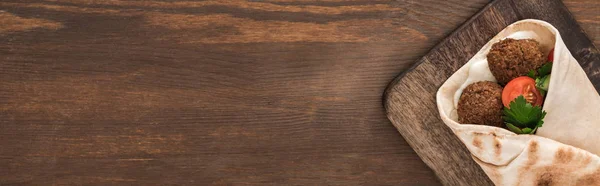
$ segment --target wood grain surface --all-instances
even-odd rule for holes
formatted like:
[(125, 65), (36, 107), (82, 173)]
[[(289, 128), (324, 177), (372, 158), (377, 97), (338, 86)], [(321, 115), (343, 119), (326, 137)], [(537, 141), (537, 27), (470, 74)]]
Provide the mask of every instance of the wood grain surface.
[[(400, 73), (406, 70), (436, 44), (487, 4), (487, 0), (418, 1), (414, 0), (228, 0), (186, 1), (168, 0), (140, 1), (38, 0), (1, 0), (0, 5), (0, 185), (439, 185), (439, 181), (387, 119), (380, 100), (386, 85)], [(566, 0), (565, 4), (594, 41), (600, 43), (600, 2), (593, 0)]]
[(439, 88), (450, 76), (467, 62), (474, 55), (493, 37), (508, 25), (522, 19), (539, 19), (549, 22), (558, 29), (566, 45), (584, 69), (597, 90), (600, 90), (600, 53), (560, 0), (498, 0), (491, 3), (464, 24), (430, 51), (409, 70), (402, 74), (393, 81), (386, 90), (384, 97), (384, 101), (389, 119), (427, 165), (432, 168), (443, 184), (448, 185), (493, 185), (489, 179), (472, 159), (467, 149), (445, 124), (441, 121), (437, 107), (435, 94)]

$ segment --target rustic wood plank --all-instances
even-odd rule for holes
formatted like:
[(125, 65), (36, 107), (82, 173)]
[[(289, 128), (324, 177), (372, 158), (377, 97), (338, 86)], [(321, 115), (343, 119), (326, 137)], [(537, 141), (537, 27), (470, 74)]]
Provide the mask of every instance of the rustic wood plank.
[(443, 184), (450, 185), (491, 185), (491, 182), (476, 163), (471, 158), (466, 148), (441, 120), (437, 111), (435, 100), (435, 94), (444, 81), (463, 65), (491, 38), (508, 25), (518, 20), (530, 18), (545, 20), (554, 25), (560, 32), (567, 46), (586, 71), (598, 90), (600, 90), (600, 76), (598, 76), (600, 56), (592, 41), (588, 37), (570, 14), (566, 7), (558, 0), (547, 1), (533, 0), (497, 0), (490, 4), (429, 52), (410, 70), (396, 78), (388, 87), (384, 96), (388, 117), (407, 141), (428, 166), (432, 168)]
[(434, 185), (439, 183), (430, 169), (425, 165), (386, 119), (381, 101), (381, 94), (387, 84), (395, 75), (404, 70), (440, 40), (486, 4), (486, 0), (455, 0), (439, 3), (435, 1), (347, 0), (304, 1), (276, 0), (254, 1), (162, 1), (2, 0), (0, 6), (0, 85), (0, 185), (368, 185)]
[[(410, 0), (319, 0), (207, 1), (197, 2), (170, 0), (138, 1), (29, 0), (1, 0), (0, 5), (0, 148), (0, 185), (434, 185), (439, 184), (434, 175), (390, 124), (381, 105), (381, 94), (388, 82), (411, 65), (442, 39), (489, 2), (485, 0), (414, 1)], [(591, 38), (600, 38), (598, 3), (594, 0), (564, 0)]]

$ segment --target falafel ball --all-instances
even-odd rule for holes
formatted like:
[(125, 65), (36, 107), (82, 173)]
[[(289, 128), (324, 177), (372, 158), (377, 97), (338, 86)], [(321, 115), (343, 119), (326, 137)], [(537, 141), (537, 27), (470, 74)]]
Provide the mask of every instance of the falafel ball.
[(503, 113), (502, 92), (503, 88), (499, 84), (489, 81), (481, 81), (469, 85), (464, 89), (458, 103), (458, 107), (457, 111), (459, 122), (465, 124), (479, 124), (500, 127), (504, 126), (502, 117)]
[(541, 67), (546, 61), (543, 53), (542, 53), (538, 42), (532, 39), (525, 39), (517, 40), (508, 38), (492, 45), (491, 49), (487, 55), (488, 64), (490, 70), (498, 82), (502, 85), (504, 85), (513, 79), (528, 74), (531, 70), (535, 70)]

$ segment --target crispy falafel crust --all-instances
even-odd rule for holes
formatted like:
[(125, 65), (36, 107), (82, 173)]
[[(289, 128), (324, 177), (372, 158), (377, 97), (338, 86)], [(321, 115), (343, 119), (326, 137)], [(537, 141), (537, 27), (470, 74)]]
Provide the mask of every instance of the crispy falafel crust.
[(489, 68), (499, 84), (504, 85), (511, 80), (520, 76), (524, 76), (532, 70), (535, 70), (539, 68), (546, 62), (544, 55), (540, 50), (540, 47), (538, 42), (532, 39), (527, 39), (517, 40), (508, 38), (492, 45), (492, 47), (487, 56)]
[(502, 112), (503, 108), (502, 100), (502, 92), (503, 88), (498, 84), (490, 81), (481, 81), (469, 85), (464, 89), (458, 103), (458, 108), (457, 110), (459, 122), (465, 124), (479, 124), (499, 127), (503, 126)]

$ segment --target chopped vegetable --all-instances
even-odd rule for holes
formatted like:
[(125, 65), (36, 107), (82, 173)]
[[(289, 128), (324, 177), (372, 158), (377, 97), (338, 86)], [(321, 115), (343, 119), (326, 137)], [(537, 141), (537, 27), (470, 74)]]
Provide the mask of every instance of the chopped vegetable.
[(527, 76), (532, 78), (534, 79), (545, 76), (549, 74), (550, 74), (552, 67), (552, 63), (546, 63), (536, 70), (530, 70), (527, 75)]
[(545, 63), (543, 66), (536, 70), (532, 70), (526, 75), (529, 77), (535, 79), (535, 85), (537, 89), (542, 97), (545, 97), (548, 90), (550, 79), (550, 75), (552, 67), (552, 63)]
[(536, 87), (540, 92), (540, 93), (544, 98), (545, 96), (547, 91), (548, 91), (550, 79), (551, 75), (550, 74), (552, 67), (552, 63), (547, 63), (545, 64), (537, 70), (538, 74), (539, 75), (535, 77), (535, 81)]
[(536, 84), (536, 86), (539, 90), (548, 91), (550, 79), (551, 75), (546, 75), (546, 76), (539, 78), (538, 78), (535, 80)]
[(540, 67), (537, 71), (538, 73), (538, 77), (542, 77), (547, 75), (550, 74), (550, 73), (552, 69), (552, 63), (545, 63), (544, 65)]
[(536, 77), (536, 71), (534, 70), (533, 70), (529, 71), (529, 73), (527, 75), (527, 76), (535, 79)]
[(543, 98), (541, 94), (536, 87), (536, 83), (534, 79), (526, 76), (521, 76), (510, 81), (504, 88), (502, 92), (502, 102), (505, 107), (509, 107), (510, 102), (516, 98), (523, 95), (527, 102), (537, 106), (541, 106), (543, 102)]
[(510, 102), (509, 108), (505, 107), (503, 111), (503, 118), (508, 129), (518, 134), (531, 134), (535, 132), (537, 128), (542, 127), (544, 118), (547, 113), (539, 106), (534, 106), (528, 102), (523, 96), (520, 96)]
[(554, 58), (553, 59), (554, 49), (555, 48), (551, 49), (551, 51), (549, 53), (548, 60), (549, 62), (553, 62)]

